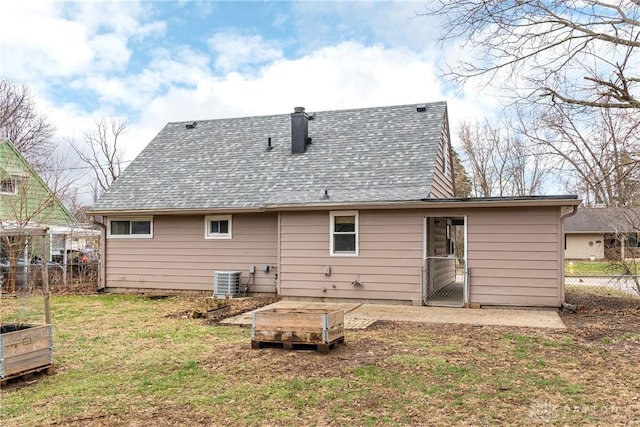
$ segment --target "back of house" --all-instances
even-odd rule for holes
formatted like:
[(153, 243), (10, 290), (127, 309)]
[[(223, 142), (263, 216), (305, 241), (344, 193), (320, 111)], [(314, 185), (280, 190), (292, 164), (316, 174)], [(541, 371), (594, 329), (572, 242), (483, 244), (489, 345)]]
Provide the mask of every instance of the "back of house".
[(290, 298), (392, 302), (410, 304), (438, 304), (438, 293), (442, 304), (560, 305), (563, 298), (561, 252), (562, 216), (578, 203), (575, 197), (545, 197), (495, 200), (455, 198), (451, 149), (446, 102), (429, 103), (309, 113), (300, 106), (289, 114), (168, 123), (89, 212), (104, 221), (102, 285), (111, 292), (195, 291), (237, 294), (275, 294)]

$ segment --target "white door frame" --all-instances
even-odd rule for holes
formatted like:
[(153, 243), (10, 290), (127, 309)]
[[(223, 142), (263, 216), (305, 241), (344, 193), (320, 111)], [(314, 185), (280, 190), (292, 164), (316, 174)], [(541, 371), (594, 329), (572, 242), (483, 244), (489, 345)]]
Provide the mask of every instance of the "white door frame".
[(427, 287), (425, 268), (425, 261), (430, 254), (429, 251), (433, 246), (435, 237), (432, 231), (435, 218), (463, 218), (464, 248), (463, 259), (464, 263), (463, 272), (463, 304), (466, 306), (469, 302), (469, 293), (470, 277), (468, 265), (468, 215), (430, 215), (426, 212), (423, 218), (423, 237), (422, 241), (423, 245), (421, 265), (421, 288), (420, 292), (421, 304), (423, 304), (427, 297), (426, 293)]

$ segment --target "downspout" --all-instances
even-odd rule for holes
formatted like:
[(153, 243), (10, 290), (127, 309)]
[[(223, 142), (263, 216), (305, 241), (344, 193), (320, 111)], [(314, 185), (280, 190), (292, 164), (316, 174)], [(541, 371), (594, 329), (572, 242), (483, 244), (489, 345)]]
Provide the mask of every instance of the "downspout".
[(107, 257), (106, 238), (106, 227), (105, 223), (96, 220), (94, 215), (91, 221), (92, 224), (100, 226), (101, 229), (100, 244), (101, 251), (100, 252), (99, 281), (97, 289), (98, 292), (104, 292), (106, 285), (106, 261)]
[(564, 241), (565, 241), (564, 222), (565, 219), (574, 215), (577, 213), (578, 206), (574, 205), (569, 213), (561, 215), (561, 225), (562, 247), (561, 254), (562, 278), (561, 287), (562, 292), (562, 296), (561, 307), (565, 309), (569, 310), (575, 313), (577, 310), (577, 306), (573, 304), (567, 303), (565, 300), (565, 273), (564, 268), (565, 260), (564, 256), (565, 252)]
[(464, 231), (463, 229), (464, 236), (464, 251), (463, 258), (464, 265), (463, 274), (463, 283), (464, 289), (463, 296), (464, 304), (468, 307), (470, 303), (470, 285), (471, 276), (469, 267), (468, 256), (468, 215), (464, 215)]
[(281, 271), (281, 214), (282, 213), (278, 212), (277, 221), (277, 269), (275, 275), (275, 284), (276, 296), (281, 296), (281, 282), (282, 278)]
[(423, 217), (423, 221), (422, 246), (422, 256), (420, 268), (421, 275), (420, 284), (420, 305), (427, 305), (427, 296), (425, 291), (426, 287), (425, 273), (425, 267), (427, 256), (427, 218), (426, 213)]

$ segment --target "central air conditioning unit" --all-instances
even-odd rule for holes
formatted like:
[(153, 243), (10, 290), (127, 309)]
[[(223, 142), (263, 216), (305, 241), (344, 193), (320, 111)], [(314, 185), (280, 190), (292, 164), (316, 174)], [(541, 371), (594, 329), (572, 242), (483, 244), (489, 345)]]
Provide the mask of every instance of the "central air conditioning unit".
[(240, 292), (241, 276), (241, 272), (237, 271), (214, 271), (214, 296), (228, 296), (232, 297), (237, 296)]

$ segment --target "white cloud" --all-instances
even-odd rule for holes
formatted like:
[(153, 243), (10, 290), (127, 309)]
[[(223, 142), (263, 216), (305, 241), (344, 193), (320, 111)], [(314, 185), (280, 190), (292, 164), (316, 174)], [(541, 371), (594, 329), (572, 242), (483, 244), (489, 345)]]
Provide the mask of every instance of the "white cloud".
[[(449, 104), (449, 115), (452, 128), (460, 118), (469, 119), (484, 114), (484, 102), (474, 97), (449, 99), (438, 81), (434, 67), (428, 57), (406, 49), (386, 48), (380, 45), (369, 46), (352, 42), (345, 42), (335, 46), (327, 46), (297, 59), (283, 59), (266, 64), (256, 72), (247, 73), (231, 72), (219, 77), (207, 68), (207, 56), (185, 47), (182, 51), (159, 50), (154, 60), (141, 73), (124, 78), (101, 76), (95, 76), (84, 79), (81, 84), (85, 90), (93, 87), (104, 107), (90, 114), (67, 105), (53, 115), (57, 122), (66, 122), (74, 126), (65, 126), (65, 130), (75, 127), (77, 135), (90, 130), (96, 118), (117, 114), (119, 102), (140, 115), (137, 121), (130, 121), (130, 131), (125, 137), (128, 157), (136, 156), (142, 149), (167, 122), (269, 114), (280, 114), (292, 111), (294, 106), (303, 105), (311, 112), (325, 110), (448, 100)], [(90, 124), (81, 131), (81, 123)], [(53, 104), (48, 111), (56, 111)]]
[(282, 13), (278, 13), (272, 22), (272, 26), (277, 27), (283, 26), (289, 19), (289, 15)]
[(228, 31), (215, 34), (207, 40), (209, 47), (215, 55), (215, 67), (224, 72), (235, 70), (247, 65), (253, 65), (262, 64), (283, 58), (282, 50), (277, 45), (277, 43), (264, 40), (260, 35), (245, 35), (235, 31)]
[(41, 2), (19, 2), (10, 0), (2, 2), (3, 22), (0, 28), (0, 36), (2, 40), (2, 67), (3, 77), (22, 82), (36, 81), (45, 78), (74, 76), (99, 72), (122, 71), (132, 55), (128, 40), (160, 33), (164, 30), (164, 24), (157, 22), (144, 23), (140, 20), (144, 17), (144, 9), (136, 3), (130, 2), (99, 3), (95, 2), (71, 3), (45, 1)]
[(425, 12), (425, 1), (394, 1), (393, 2), (363, 1), (294, 2), (292, 14), (295, 18), (298, 42), (302, 48), (317, 48), (328, 40), (345, 39), (366, 43), (372, 39), (389, 47), (404, 47), (415, 51), (428, 52), (434, 64), (442, 53), (437, 38), (438, 19), (431, 15), (419, 15)]
[(82, 23), (69, 21), (62, 16), (54, 5), (50, 3), (28, 3), (17, 7), (17, 2), (9, 1), (2, 4), (4, 18), (0, 30), (0, 36), (2, 40), (2, 60), (3, 76), (20, 81), (34, 80), (43, 76), (66, 75), (86, 68), (93, 56), (90, 47), (86, 42), (87, 37), (86, 28)]
[(121, 35), (110, 33), (112, 34), (97, 35), (88, 43), (93, 54), (93, 64), (96, 70), (105, 71), (123, 71), (131, 58), (132, 53), (127, 46), (126, 39)]
[(366, 46), (359, 43), (346, 42), (335, 46), (328, 46), (297, 59), (275, 62), (263, 68), (258, 77), (236, 76), (220, 81), (215, 88), (217, 96), (226, 104), (245, 109), (250, 113), (288, 112), (296, 105), (303, 105), (313, 109), (332, 109), (412, 102), (440, 98), (431, 65), (415, 53), (401, 49), (386, 49), (380, 45)]
[(170, 50), (163, 48), (155, 49), (152, 53), (152, 58), (143, 70), (136, 74), (132, 73), (124, 75), (106, 73), (102, 74), (89, 75), (76, 81), (73, 85), (78, 89), (94, 92), (103, 106), (118, 110), (125, 109), (134, 113), (143, 111), (152, 100), (175, 86), (179, 87), (196, 88), (200, 82), (208, 78), (210, 74), (208, 56), (185, 46)]

